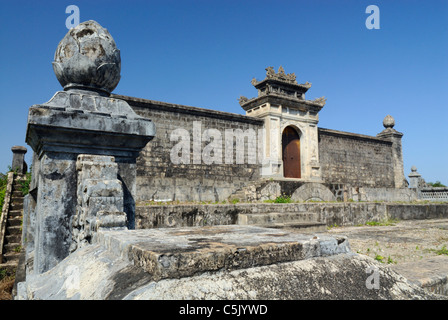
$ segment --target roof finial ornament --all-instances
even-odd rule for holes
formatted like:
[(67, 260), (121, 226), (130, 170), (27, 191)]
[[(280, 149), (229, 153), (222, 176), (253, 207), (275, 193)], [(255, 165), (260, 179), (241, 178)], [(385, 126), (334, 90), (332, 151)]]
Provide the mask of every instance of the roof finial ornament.
[(267, 71), (266, 74), (266, 78), (269, 79), (275, 77), (276, 74), (274, 68), (270, 66), (265, 69)]
[(391, 128), (393, 128), (395, 124), (395, 120), (394, 119), (391, 115), (387, 115), (384, 119), (383, 121), (383, 125), (386, 129)]
[(116, 44), (109, 32), (95, 21), (92, 20), (81, 23), (70, 30), (60, 42), (56, 50), (54, 58), (53, 67), (55, 73), (58, 80), (65, 90), (76, 89), (80, 89), (99, 92), (107, 95), (115, 89), (119, 82), (120, 78), (121, 64), (120, 51), (117, 49)]

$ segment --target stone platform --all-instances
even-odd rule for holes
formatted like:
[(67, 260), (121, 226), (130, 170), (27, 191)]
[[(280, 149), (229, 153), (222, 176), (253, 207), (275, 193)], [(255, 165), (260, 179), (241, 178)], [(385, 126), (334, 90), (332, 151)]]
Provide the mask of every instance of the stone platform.
[(250, 226), (227, 225), (221, 226), (174, 228), (163, 228), (139, 230), (103, 230), (98, 233), (97, 242), (117, 255), (127, 259), (147, 272), (156, 280), (167, 278), (178, 278), (196, 275), (206, 272), (224, 270), (232, 270), (273, 264), (283, 262), (295, 261), (350, 252), (349, 245), (345, 237), (336, 237), (323, 234), (302, 234), (275, 229)]
[(431, 292), (448, 296), (448, 256), (440, 253), (441, 249), (448, 246), (448, 219), (426, 219), (422, 220), (401, 220), (387, 226), (357, 226), (332, 228), (328, 234), (332, 236), (346, 236), (349, 240), (352, 251), (374, 258), (379, 256), (384, 258), (381, 262), (386, 266), (401, 274), (411, 282)]
[[(224, 226), (130, 230), (99, 230), (95, 242), (77, 250), (48, 272), (28, 275), (26, 281), (17, 283), (17, 300), (66, 300), (108, 300), (173, 299), (177, 300), (210, 299), (239, 300), (258, 299), (262, 300), (281, 299), (442, 299), (447, 297), (429, 293), (419, 286), (410, 282), (398, 273), (368, 257), (350, 251), (347, 239), (339, 235), (297, 233), (290, 231), (249, 226), (228, 225)], [(366, 284), (372, 268), (378, 271), (380, 289), (371, 289)]]

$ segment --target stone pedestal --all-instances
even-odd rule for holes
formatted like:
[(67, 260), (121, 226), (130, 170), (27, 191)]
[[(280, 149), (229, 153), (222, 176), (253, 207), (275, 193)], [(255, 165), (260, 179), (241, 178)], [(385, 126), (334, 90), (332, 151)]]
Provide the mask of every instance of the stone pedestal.
[(395, 124), (395, 120), (388, 114), (383, 121), (383, 125), (385, 128), (381, 133), (377, 134), (377, 137), (388, 140), (392, 142), (392, 153), (394, 169), (394, 174), (395, 188), (407, 188), (407, 183), (406, 179), (404, 175), (403, 161), (402, 148), (402, 139), (403, 133), (399, 132), (393, 128)]
[(29, 113), (26, 141), (35, 150), (32, 190), (36, 200), (35, 271), (44, 272), (68, 255), (72, 240), (71, 220), (74, 215), (77, 202), (77, 179), (76, 162), (79, 154), (89, 154), (113, 156), (117, 163), (117, 179), (121, 181), (123, 188), (123, 209), (128, 218), (128, 227), (134, 229), (136, 160), (139, 152), (154, 135), (154, 125), (150, 120), (138, 117), (126, 102), (86, 92), (58, 92), (47, 104), (31, 106)]
[(414, 165), (411, 169), (411, 173), (408, 175), (409, 179), (409, 188), (413, 189), (417, 189), (416, 190), (421, 188), (421, 180), (422, 180), (421, 176), (417, 171), (417, 169)]
[(14, 146), (10, 149), (13, 153), (12, 168), (13, 171), (15, 171), (20, 174), (25, 174), (27, 171), (27, 166), (24, 159), (26, 154), (27, 150), (25, 147), (21, 146)]
[[(31, 228), (26, 227), (33, 242), (29, 247), (34, 251), (34, 271), (39, 274), (53, 267), (81, 244), (91, 239), (90, 229), (99, 211), (103, 217), (108, 216), (107, 212), (125, 212), (128, 229), (134, 229), (136, 185), (136, 159), (140, 152), (155, 134), (155, 126), (150, 120), (137, 115), (125, 101), (110, 97), (110, 92), (118, 84), (121, 65), (119, 51), (109, 33), (94, 21), (88, 21), (69, 31), (57, 48), (53, 65), (56, 75), (66, 91), (59, 91), (46, 103), (32, 106), (29, 110), (26, 141), (34, 151), (33, 164), (33, 173), (30, 190), (33, 199), (28, 198), (24, 221), (34, 224)], [(96, 196), (88, 197), (83, 192), (97, 192)], [(101, 191), (94, 188), (94, 184), (102, 185)], [(99, 195), (103, 193), (110, 196), (103, 199)], [(86, 169), (90, 160), (90, 171)], [(120, 222), (124, 216), (118, 214)], [(99, 173), (108, 175), (100, 177)]]

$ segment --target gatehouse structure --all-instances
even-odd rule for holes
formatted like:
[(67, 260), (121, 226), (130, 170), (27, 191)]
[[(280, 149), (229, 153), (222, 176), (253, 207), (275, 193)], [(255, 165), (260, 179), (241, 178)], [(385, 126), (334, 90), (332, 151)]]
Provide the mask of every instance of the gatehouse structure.
[[(239, 102), (246, 115), (235, 114), (118, 95), (111, 95), (127, 102), (137, 114), (154, 122), (157, 133), (153, 141), (143, 149), (137, 160), (138, 201), (220, 201), (237, 198), (241, 200), (260, 200), (259, 196), (265, 188), (278, 190), (270, 196), (275, 197), (284, 194), (291, 196), (295, 189), (306, 183), (317, 183), (331, 191), (334, 201), (363, 200), (407, 200), (412, 197), (404, 174), (401, 139), (403, 134), (394, 129), (395, 120), (388, 114), (383, 121), (384, 129), (375, 136), (371, 136), (318, 127), (319, 113), (325, 106), (326, 101), (324, 97), (312, 100), (305, 100), (305, 94), (311, 87), (311, 83), (298, 84), (295, 74), (286, 74), (281, 66), (277, 72), (268, 66), (265, 80), (259, 81), (253, 78), (252, 83), (259, 93), (255, 98), (240, 97)], [(182, 163), (174, 163), (171, 156), (181, 142), (185, 144), (188, 155)], [(211, 147), (219, 154), (218, 161), (207, 163), (203, 160), (205, 150)], [(244, 161), (237, 162), (238, 153), (243, 155)], [(229, 145), (232, 153), (228, 162), (228, 155)], [(229, 129), (234, 133), (228, 140)], [(195, 154), (195, 147), (200, 151)]]

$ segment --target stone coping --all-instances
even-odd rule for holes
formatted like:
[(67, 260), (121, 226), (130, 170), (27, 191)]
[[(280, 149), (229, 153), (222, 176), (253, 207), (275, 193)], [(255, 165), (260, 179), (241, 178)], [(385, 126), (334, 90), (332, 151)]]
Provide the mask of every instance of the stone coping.
[(119, 230), (108, 229), (100, 230), (95, 238), (97, 242), (116, 254), (128, 260), (151, 274), (154, 280), (186, 277), (203, 273), (224, 270), (233, 270), (273, 264), (282, 262), (295, 261), (350, 252), (349, 245), (345, 237), (334, 237), (323, 234), (301, 234), (275, 229), (250, 226), (226, 225), (222, 226), (148, 229), (134, 230)]
[(336, 136), (347, 138), (350, 138), (359, 140), (372, 141), (387, 144), (391, 144), (392, 142), (383, 138), (361, 134), (342, 131), (324, 128), (319, 127), (318, 130), (319, 134), (331, 135)]
[(190, 114), (196, 116), (202, 116), (240, 122), (249, 123), (257, 125), (262, 126), (264, 122), (264, 120), (244, 115), (233, 113), (215, 110), (183, 105), (152, 100), (147, 99), (139, 98), (116, 94), (112, 94), (111, 97), (119, 99), (124, 100), (129, 103), (130, 107), (150, 108), (170, 112), (183, 113)]

